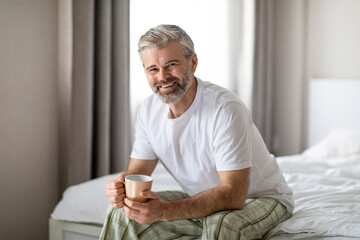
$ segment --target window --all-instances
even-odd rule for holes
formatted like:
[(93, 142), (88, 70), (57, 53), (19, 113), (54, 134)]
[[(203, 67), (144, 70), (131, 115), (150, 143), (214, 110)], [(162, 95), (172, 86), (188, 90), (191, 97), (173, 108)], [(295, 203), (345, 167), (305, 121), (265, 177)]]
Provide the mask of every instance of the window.
[[(245, 24), (241, 16), (248, 17), (251, 19), (252, 15), (242, 13), (252, 13), (251, 9), (244, 9), (251, 7), (251, 1), (246, 1), (247, 5), (238, 0), (130, 0), (130, 93), (131, 99), (132, 119), (134, 123), (136, 111), (146, 97), (153, 94), (148, 84), (137, 49), (137, 44), (140, 37), (149, 29), (160, 24), (174, 24), (179, 26), (185, 30), (193, 40), (198, 58), (199, 62), (195, 75), (199, 78), (205, 81), (209, 81), (237, 92), (236, 88), (239, 71), (237, 64), (246, 62), (251, 64), (251, 61), (243, 61), (239, 56), (249, 54), (245, 52), (248, 47), (239, 49), (240, 44), (246, 43), (251, 44), (251, 38), (244, 39), (240, 33), (253, 28), (251, 24)], [(252, 33), (245, 36), (251, 37)], [(244, 67), (239, 68), (244, 71)]]

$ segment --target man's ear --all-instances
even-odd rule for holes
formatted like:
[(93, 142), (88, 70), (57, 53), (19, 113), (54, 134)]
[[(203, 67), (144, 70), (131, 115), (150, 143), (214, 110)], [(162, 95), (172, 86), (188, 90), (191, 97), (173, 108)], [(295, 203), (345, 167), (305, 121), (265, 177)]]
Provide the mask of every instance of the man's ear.
[(194, 53), (191, 60), (192, 64), (192, 73), (195, 73), (197, 67), (198, 61), (196, 53)]

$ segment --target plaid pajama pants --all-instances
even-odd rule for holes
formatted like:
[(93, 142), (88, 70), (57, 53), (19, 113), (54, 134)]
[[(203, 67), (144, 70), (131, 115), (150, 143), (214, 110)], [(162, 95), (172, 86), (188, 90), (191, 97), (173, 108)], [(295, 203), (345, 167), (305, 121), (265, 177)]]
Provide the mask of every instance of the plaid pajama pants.
[[(109, 213), (102, 230), (100, 240), (141, 239), (161, 240), (170, 239), (195, 239), (200, 237), (204, 240), (227, 239), (260, 239), (270, 230), (280, 223), (288, 219), (291, 215), (283, 205), (273, 199), (267, 198), (247, 199), (244, 209), (240, 210), (231, 210), (218, 212), (203, 218), (178, 220), (163, 222), (158, 222), (148, 225), (142, 225), (133, 220), (129, 220), (123, 213), (122, 209), (112, 209)], [(171, 201), (190, 197), (185, 193), (178, 191), (165, 191), (158, 193), (161, 199), (167, 201)]]

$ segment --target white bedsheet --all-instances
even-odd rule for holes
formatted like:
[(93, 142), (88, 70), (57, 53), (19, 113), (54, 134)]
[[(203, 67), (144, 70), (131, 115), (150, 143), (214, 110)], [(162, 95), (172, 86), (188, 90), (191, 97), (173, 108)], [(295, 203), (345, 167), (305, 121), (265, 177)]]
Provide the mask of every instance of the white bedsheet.
[[(102, 177), (76, 185), (70, 187), (66, 189), (61, 200), (57, 205), (51, 215), (51, 218), (61, 220), (89, 223), (103, 224), (108, 210), (111, 206), (105, 195), (105, 186), (108, 182), (116, 179), (119, 174), (113, 174)], [(154, 191), (162, 191), (171, 189), (176, 190), (181, 190), (181, 187), (176, 182), (168, 173), (166, 169), (159, 163), (153, 173), (154, 179), (152, 189)]]
[[(295, 208), (293, 216), (270, 232), (266, 239), (333, 239), (332, 236), (336, 236), (340, 239), (360, 239), (360, 153), (344, 157), (330, 158), (311, 157), (303, 154), (299, 155), (278, 158), (279, 164), (287, 181), (294, 192)], [(78, 222), (103, 224), (107, 210), (110, 206), (105, 194), (105, 184), (109, 181), (117, 178), (117, 174), (113, 174), (71, 187), (64, 192), (63, 197), (54, 210), (51, 216), (54, 219)], [(160, 164), (154, 172), (153, 191), (159, 191), (172, 189), (181, 190), (179, 186)]]
[[(316, 158), (304, 155), (300, 155), (278, 158), (279, 164), (289, 185), (294, 190), (295, 209), (292, 217), (271, 231), (268, 237), (272, 236), (272, 239), (303, 239), (306, 237), (310, 239), (316, 236), (327, 237), (337, 236), (341, 239), (349, 236), (360, 240), (360, 154), (355, 154), (346, 157), (328, 158)], [(295, 234), (297, 235), (289, 235), (284, 233)]]

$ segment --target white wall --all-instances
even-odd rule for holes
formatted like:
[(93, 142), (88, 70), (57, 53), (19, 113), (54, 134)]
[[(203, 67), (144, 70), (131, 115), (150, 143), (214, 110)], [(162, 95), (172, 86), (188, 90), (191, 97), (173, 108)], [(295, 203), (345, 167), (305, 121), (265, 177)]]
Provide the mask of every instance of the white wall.
[(274, 137), (276, 141), (275, 154), (284, 155), (300, 153), (307, 147), (308, 117), (308, 95), (309, 79), (314, 78), (360, 78), (360, 16), (359, 12), (360, 6), (360, 0), (296, 0), (292, 1), (284, 0), (274, 0), (274, 14), (275, 18), (274, 25), (274, 61), (275, 65), (274, 72), (274, 107)]
[(58, 168), (57, 97), (56, 67), (57, 41), (57, 2), (46, 0), (0, 0), (0, 239), (26, 240), (47, 240), (48, 218), (58, 199)]
[(308, 27), (309, 37), (309, 73), (310, 77), (319, 78), (360, 78), (360, 1), (356, 0), (310, 0), (309, 5), (309, 23)]

